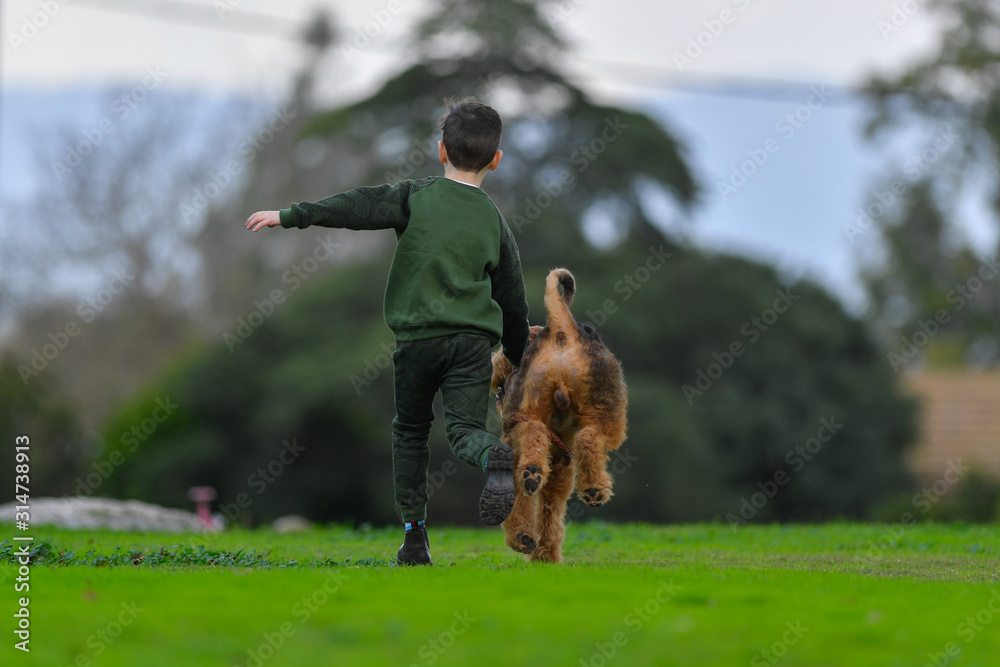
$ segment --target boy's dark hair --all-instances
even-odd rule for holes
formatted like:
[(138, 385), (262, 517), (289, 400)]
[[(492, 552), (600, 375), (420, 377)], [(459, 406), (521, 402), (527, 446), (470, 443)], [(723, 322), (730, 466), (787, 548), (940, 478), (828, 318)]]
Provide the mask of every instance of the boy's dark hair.
[(449, 112), (440, 120), (440, 126), (443, 132), (443, 141), (450, 163), (458, 169), (465, 171), (478, 172), (490, 164), (499, 148), (502, 132), (502, 121), (496, 110), (471, 98), (456, 101), (445, 99)]

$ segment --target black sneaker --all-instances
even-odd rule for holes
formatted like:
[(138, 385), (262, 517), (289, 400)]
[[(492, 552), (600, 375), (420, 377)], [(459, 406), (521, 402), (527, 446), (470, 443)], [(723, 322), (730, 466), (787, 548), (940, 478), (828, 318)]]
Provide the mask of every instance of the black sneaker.
[(432, 565), (431, 556), (429, 549), (429, 542), (425, 525), (416, 525), (405, 533), (404, 541), (399, 550), (397, 556), (397, 564), (402, 565)]
[(514, 460), (512, 448), (507, 443), (499, 442), (490, 449), (487, 460), (486, 471), (487, 476), (486, 483), (481, 495), (479, 504), (480, 518), (488, 525), (499, 525), (507, 518), (513, 508), (515, 496), (515, 490), (513, 472)]

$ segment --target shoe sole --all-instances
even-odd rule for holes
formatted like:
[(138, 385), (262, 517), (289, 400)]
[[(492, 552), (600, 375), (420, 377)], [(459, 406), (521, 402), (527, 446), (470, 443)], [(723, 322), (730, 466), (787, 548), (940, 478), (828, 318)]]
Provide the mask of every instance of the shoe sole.
[(488, 458), (486, 483), (481, 495), (479, 505), (479, 510), (482, 521), (488, 525), (499, 525), (508, 517), (513, 508), (515, 496), (515, 490), (513, 474), (514, 460), (512, 448), (504, 443), (500, 443), (492, 447)]

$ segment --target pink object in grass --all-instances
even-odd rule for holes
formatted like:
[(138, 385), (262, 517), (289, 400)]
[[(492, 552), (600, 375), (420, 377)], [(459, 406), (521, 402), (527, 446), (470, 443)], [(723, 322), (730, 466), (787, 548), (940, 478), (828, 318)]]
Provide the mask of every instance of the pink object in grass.
[(188, 492), (188, 498), (196, 503), (196, 514), (204, 526), (209, 529), (215, 528), (211, 514), (211, 508), (210, 504), (217, 496), (216, 490), (212, 487), (204, 486), (198, 487), (191, 487)]

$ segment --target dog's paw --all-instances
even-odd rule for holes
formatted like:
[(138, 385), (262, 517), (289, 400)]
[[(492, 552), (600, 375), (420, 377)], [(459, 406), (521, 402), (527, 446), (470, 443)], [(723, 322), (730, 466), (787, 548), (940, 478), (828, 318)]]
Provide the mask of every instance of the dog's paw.
[(584, 491), (583, 500), (589, 505), (595, 507), (602, 505), (610, 498), (610, 491), (596, 488), (589, 488)]
[(523, 474), (523, 484), (526, 495), (530, 496), (536, 492), (540, 486), (542, 481), (541, 472), (541, 467), (534, 465), (525, 466)]
[(517, 533), (516, 540), (522, 554), (530, 554), (536, 549), (537, 545), (536, 540), (526, 533)]

